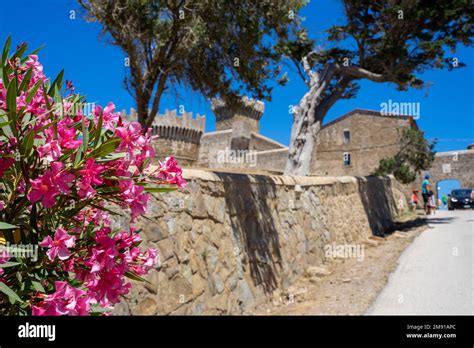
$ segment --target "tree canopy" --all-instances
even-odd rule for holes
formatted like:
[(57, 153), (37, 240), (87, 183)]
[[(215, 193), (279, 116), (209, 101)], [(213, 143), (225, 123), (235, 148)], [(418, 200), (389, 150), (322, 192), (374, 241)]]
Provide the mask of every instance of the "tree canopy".
[(355, 97), (359, 88), (358, 80), (365, 79), (380, 83), (393, 83), (401, 92), (410, 88), (422, 88), (427, 84), (422, 78), (422, 73), (429, 69), (452, 69), (464, 66), (457, 58), (449, 55), (454, 54), (459, 43), (471, 47), (473, 34), (473, 8), (470, 1), (464, 0), (342, 0), (345, 13), (345, 24), (335, 25), (327, 29), (327, 41), (316, 43), (303, 33), (299, 36), (299, 40), (280, 43), (280, 49), (296, 66), (298, 71), (308, 86), (308, 92), (304, 95), (294, 113), (294, 119), (288, 160), (285, 172), (289, 174), (307, 175), (310, 169), (309, 165), (314, 148), (316, 135), (327, 112), (338, 100)]
[(390, 158), (385, 158), (380, 161), (379, 165), (372, 174), (379, 176), (393, 174), (397, 180), (405, 184), (413, 182), (422, 171), (430, 168), (434, 160), (435, 156), (434, 147), (437, 142), (433, 141), (430, 142), (425, 139), (423, 132), (415, 128), (405, 128), (400, 133), (400, 148), (397, 154)]
[(146, 126), (150, 126), (157, 113), (163, 93), (174, 86), (181, 85), (199, 92), (206, 98), (221, 96), (229, 98), (235, 97), (242, 89), (255, 98), (270, 100), (272, 88), (266, 83), (278, 77), (281, 52), (275, 49), (280, 41), (289, 41), (298, 25), (299, 20), (297, 14), (300, 8), (305, 5), (306, 0), (273, 1), (269, 0), (124, 0), (111, 1), (97, 0), (79, 0), (91, 21), (96, 21), (101, 24), (103, 33), (109, 35), (113, 44), (119, 46), (128, 56), (130, 64), (130, 73), (125, 80), (125, 86), (136, 99), (139, 122)]

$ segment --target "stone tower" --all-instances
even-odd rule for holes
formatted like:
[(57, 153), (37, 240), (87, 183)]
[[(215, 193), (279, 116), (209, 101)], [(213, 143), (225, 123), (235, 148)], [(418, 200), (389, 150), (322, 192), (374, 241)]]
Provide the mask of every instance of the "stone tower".
[[(152, 134), (159, 137), (152, 142), (158, 159), (162, 160), (168, 156), (174, 156), (178, 162), (180, 166), (192, 166), (197, 161), (199, 154), (200, 140), (205, 128), (205, 116), (196, 115), (194, 119), (191, 112), (178, 115), (176, 110), (171, 111), (166, 109), (165, 114), (157, 115), (152, 126)], [(131, 109), (130, 119), (136, 118), (136, 114), (135, 110)]]
[(232, 129), (231, 150), (248, 150), (252, 131), (253, 133), (259, 133), (259, 122), (264, 112), (264, 103), (244, 96), (238, 101), (230, 105), (219, 99), (213, 99), (212, 104), (212, 109), (216, 118), (216, 130), (220, 131)]

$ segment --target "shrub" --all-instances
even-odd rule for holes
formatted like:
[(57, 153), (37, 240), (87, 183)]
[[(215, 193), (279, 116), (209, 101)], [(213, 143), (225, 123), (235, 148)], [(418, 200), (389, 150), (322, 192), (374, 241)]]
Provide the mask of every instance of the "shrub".
[[(62, 89), (62, 71), (53, 82), (46, 78), (36, 53), (25, 55), (27, 44), (18, 45), (16, 52), (9, 56), (10, 42), (8, 38), (3, 49), (0, 68), (0, 228), (3, 244), (9, 246), (0, 250), (0, 314), (67, 315), (97, 314), (119, 302), (122, 295), (128, 293), (131, 283), (127, 278), (139, 280), (155, 265), (157, 254), (153, 249), (143, 250), (140, 246), (140, 238), (133, 226), (127, 231), (111, 228), (110, 216), (119, 214), (113, 209), (129, 209), (132, 223), (145, 212), (151, 192), (166, 192), (185, 185), (180, 169), (172, 156), (152, 167), (152, 161), (155, 156), (150, 129), (145, 130), (136, 122), (126, 123), (116, 111), (114, 104), (110, 103), (105, 107), (95, 106), (89, 115), (82, 114), (85, 98), (75, 93), (72, 84), (66, 80), (66, 89)], [(38, 248), (37, 259), (11, 252), (12, 247), (28, 246)]]

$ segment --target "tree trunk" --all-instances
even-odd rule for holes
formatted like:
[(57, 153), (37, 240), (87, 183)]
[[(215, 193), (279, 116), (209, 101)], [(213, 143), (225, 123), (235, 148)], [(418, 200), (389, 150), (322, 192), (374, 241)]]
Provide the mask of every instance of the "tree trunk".
[(320, 91), (316, 89), (310, 89), (301, 100), (297, 109), (295, 110), (290, 142), (289, 154), (284, 173), (286, 175), (292, 175), (305, 176), (309, 174), (311, 169), (311, 161), (316, 142), (316, 138), (321, 127), (321, 122), (322, 118), (316, 117), (318, 107), (320, 103)]
[(137, 120), (144, 129), (146, 129), (147, 125), (148, 111), (147, 103), (144, 99), (143, 95), (137, 93), (136, 95), (137, 107)]
[[(321, 128), (322, 122), (328, 111), (343, 95), (352, 78), (345, 76), (337, 79), (336, 86), (332, 88), (330, 83), (335, 71), (334, 67), (330, 67), (322, 73), (321, 83), (318, 83), (319, 77), (316, 83), (311, 83), (310, 89), (301, 100), (297, 109), (294, 115), (294, 119), (289, 149), (289, 156), (286, 165), (284, 175), (290, 175), (305, 176), (310, 174), (313, 155), (315, 151), (316, 140)], [(331, 92), (326, 91), (331, 88)]]

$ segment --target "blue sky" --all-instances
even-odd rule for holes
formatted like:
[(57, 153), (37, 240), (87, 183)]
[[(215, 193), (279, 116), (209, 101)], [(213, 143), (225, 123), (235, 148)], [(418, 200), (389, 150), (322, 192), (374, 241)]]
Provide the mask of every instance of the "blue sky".
[[(32, 49), (44, 45), (43, 49), (40, 53), (40, 60), (45, 67), (46, 75), (54, 77), (61, 69), (65, 68), (65, 78), (74, 82), (77, 91), (87, 96), (88, 100), (103, 104), (113, 100), (119, 110), (134, 108), (134, 100), (123, 87), (122, 82), (126, 72), (124, 61), (125, 55), (120, 49), (109, 44), (106, 37), (99, 38), (99, 25), (85, 22), (80, 14), (78, 4), (72, 0), (21, 0), (21, 8), (18, 2), (13, 1), (3, 2), (0, 14), (0, 41), (4, 41), (8, 34), (12, 34), (13, 43), (27, 42)], [(461, 61), (466, 63), (468, 67), (452, 71), (428, 71), (422, 77), (433, 84), (428, 90), (411, 90), (407, 92), (397, 92), (394, 86), (363, 81), (357, 97), (350, 100), (339, 101), (329, 112), (325, 123), (355, 108), (380, 110), (380, 104), (390, 99), (395, 102), (420, 102), (420, 117), (417, 122), (428, 138), (438, 138), (437, 151), (445, 151), (463, 149), (470, 143), (474, 143), (474, 131), (473, 82), (474, 68), (473, 49), (460, 47), (455, 56)], [(266, 102), (266, 110), (261, 122), (261, 133), (285, 144), (289, 141), (292, 118), (288, 111), (290, 105), (296, 105), (307, 89), (302, 81), (294, 74), (289, 71), (290, 81), (285, 87), (275, 85), (272, 102)], [(314, 0), (301, 13), (306, 19), (304, 24), (308, 29), (312, 38), (320, 38), (322, 31), (332, 25), (343, 21), (343, 14), (339, 2), (334, 0)], [(215, 130), (215, 122), (209, 103), (198, 95), (189, 91), (181, 91), (179, 96), (167, 95), (160, 108), (160, 112), (183, 105), (187, 111), (207, 115), (206, 131)], [(71, 11), (76, 11), (74, 19), (70, 19)]]

